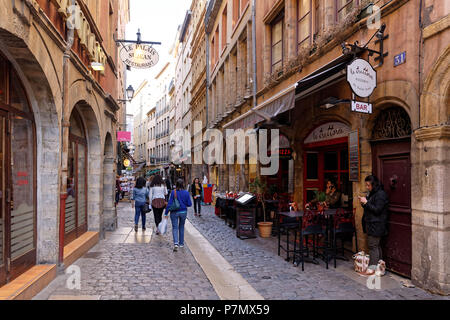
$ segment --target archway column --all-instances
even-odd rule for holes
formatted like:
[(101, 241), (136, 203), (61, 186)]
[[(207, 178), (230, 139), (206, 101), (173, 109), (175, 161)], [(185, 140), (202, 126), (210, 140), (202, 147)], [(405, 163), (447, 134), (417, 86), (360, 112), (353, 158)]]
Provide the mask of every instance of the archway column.
[(114, 175), (115, 163), (114, 158), (104, 158), (103, 168), (104, 172), (103, 181), (103, 226), (102, 231), (113, 231), (117, 229), (118, 224), (117, 217), (117, 213), (114, 205), (115, 197), (115, 173)]
[(412, 272), (412, 279), (414, 283), (426, 289), (443, 294), (450, 294), (450, 266), (448, 262), (450, 251), (450, 189), (447, 184), (450, 179), (450, 151), (449, 147), (450, 137), (450, 125), (441, 125), (430, 128), (423, 128), (416, 131), (414, 136), (416, 140), (416, 148), (412, 158), (412, 178), (415, 182), (412, 186), (412, 220), (413, 243)]

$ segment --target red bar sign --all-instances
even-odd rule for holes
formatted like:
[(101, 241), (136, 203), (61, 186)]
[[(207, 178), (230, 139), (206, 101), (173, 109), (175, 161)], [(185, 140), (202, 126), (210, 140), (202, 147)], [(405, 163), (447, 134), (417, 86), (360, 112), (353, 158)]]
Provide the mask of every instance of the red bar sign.
[(363, 102), (353, 101), (352, 102), (352, 111), (357, 112), (363, 113), (372, 114), (372, 104)]

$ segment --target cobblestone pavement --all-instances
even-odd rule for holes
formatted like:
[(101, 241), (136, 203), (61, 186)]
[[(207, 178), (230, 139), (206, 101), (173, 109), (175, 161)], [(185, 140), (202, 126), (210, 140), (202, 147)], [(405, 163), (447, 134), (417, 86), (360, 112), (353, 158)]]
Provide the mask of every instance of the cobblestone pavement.
[(188, 217), (191, 222), (233, 267), (238, 272), (266, 299), (281, 300), (291, 300), (304, 299), (308, 300), (323, 299), (353, 299), (357, 300), (366, 299), (370, 300), (387, 299), (449, 299), (431, 294), (419, 288), (406, 288), (401, 284), (402, 278), (389, 274), (382, 278), (381, 290), (372, 290), (367, 287), (366, 278), (357, 275), (352, 269), (352, 263), (338, 260), (338, 268), (334, 269), (333, 265), (327, 270), (324, 263), (317, 265), (306, 263), (304, 272), (301, 271), (301, 267), (294, 267), (292, 263), (288, 263), (283, 258), (278, 256), (277, 247), (277, 238), (265, 239), (260, 238), (245, 240), (237, 239), (236, 231), (227, 226), (223, 220), (215, 216), (213, 206), (204, 206), (202, 210), (202, 217), (194, 217), (192, 209)]
[[(174, 254), (173, 251), (170, 222), (168, 233), (162, 237), (153, 235), (150, 244), (135, 244), (113, 243), (107, 239), (102, 240), (83, 257), (73, 264), (81, 267), (81, 290), (70, 290), (66, 288), (67, 275), (61, 275), (33, 299), (37, 300), (48, 299), (68, 299), (135, 300), (215, 300), (219, 299), (214, 289), (201, 268), (197, 263), (187, 247)], [(119, 222), (119, 227), (133, 227), (134, 211), (129, 203), (120, 203), (118, 208)], [(148, 214), (147, 231), (154, 225), (153, 214)]]

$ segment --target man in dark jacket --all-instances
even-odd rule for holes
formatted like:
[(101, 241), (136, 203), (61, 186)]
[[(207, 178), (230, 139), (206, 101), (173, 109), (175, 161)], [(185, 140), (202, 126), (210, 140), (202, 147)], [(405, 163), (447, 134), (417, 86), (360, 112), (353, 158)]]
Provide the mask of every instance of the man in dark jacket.
[(363, 230), (368, 236), (368, 243), (370, 258), (369, 264), (371, 269), (374, 269), (382, 258), (381, 239), (389, 234), (387, 225), (388, 221), (388, 209), (389, 201), (388, 196), (378, 178), (374, 176), (368, 176), (365, 180), (367, 189), (369, 193), (368, 197), (360, 197), (360, 201), (364, 209), (364, 214), (362, 220)]

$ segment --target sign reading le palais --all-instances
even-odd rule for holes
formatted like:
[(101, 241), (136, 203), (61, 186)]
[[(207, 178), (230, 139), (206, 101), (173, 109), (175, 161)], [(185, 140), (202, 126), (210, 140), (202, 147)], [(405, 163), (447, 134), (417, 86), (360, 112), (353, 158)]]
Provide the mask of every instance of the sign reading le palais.
[(159, 55), (155, 49), (151, 45), (135, 44), (130, 44), (123, 47), (120, 54), (123, 62), (127, 65), (133, 68), (140, 69), (145, 69), (150, 68), (157, 64), (159, 60)]
[(353, 92), (359, 97), (366, 98), (370, 96), (373, 92), (377, 86), (377, 74), (369, 62), (363, 59), (355, 59), (348, 65), (347, 70), (347, 80), (351, 87)]

